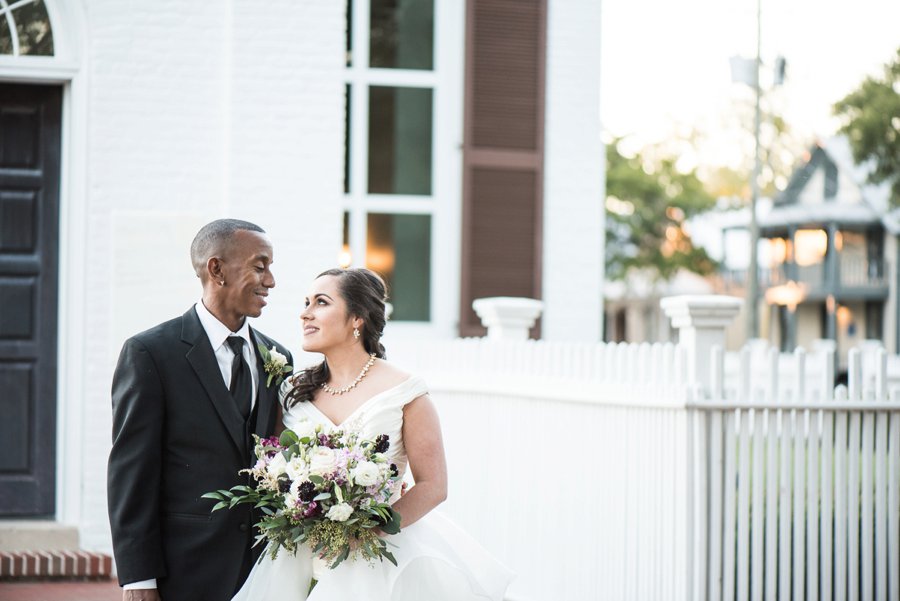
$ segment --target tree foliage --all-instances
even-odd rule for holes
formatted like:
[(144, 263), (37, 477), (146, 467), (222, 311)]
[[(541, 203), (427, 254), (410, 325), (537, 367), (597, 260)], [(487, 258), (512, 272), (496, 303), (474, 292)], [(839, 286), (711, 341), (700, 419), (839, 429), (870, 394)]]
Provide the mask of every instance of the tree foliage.
[(716, 201), (705, 189), (694, 170), (684, 173), (676, 168), (676, 159), (670, 156), (663, 156), (651, 161), (638, 154), (633, 157), (622, 156), (618, 148), (618, 139), (607, 145), (607, 170), (606, 270), (608, 279), (623, 279), (631, 269), (648, 270), (660, 279), (669, 279), (680, 269), (685, 269), (704, 275), (711, 273), (717, 265), (702, 248), (696, 248), (683, 227), (686, 219), (712, 207)]
[(897, 53), (892, 61), (885, 65), (883, 78), (867, 77), (859, 87), (834, 105), (834, 114), (844, 120), (840, 132), (848, 137), (855, 161), (861, 164), (871, 160), (872, 168), (868, 180), (873, 183), (890, 182), (892, 192), (892, 205), (900, 206), (900, 48)]

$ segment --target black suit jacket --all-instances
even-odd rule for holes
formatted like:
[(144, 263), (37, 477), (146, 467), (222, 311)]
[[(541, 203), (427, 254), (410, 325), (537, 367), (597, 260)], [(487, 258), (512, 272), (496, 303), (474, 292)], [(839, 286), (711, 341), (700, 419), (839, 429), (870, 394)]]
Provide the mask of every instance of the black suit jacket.
[[(108, 506), (119, 582), (123, 584), (156, 578), (163, 601), (228, 601), (245, 579), (252, 564), (250, 548), (254, 539), (250, 506), (209, 513), (215, 501), (200, 498), (204, 493), (247, 483), (247, 476), (238, 473), (252, 464), (252, 432), (265, 437), (273, 432), (277, 415), (277, 385), (266, 388), (266, 374), (256, 348), (259, 383), (256, 407), (249, 423), (243, 420), (224, 382), (206, 333), (193, 307), (183, 315), (128, 339), (122, 348), (112, 385), (113, 443), (108, 466)], [(251, 338), (271, 349), (273, 344), (292, 361), (285, 347), (251, 328)]]

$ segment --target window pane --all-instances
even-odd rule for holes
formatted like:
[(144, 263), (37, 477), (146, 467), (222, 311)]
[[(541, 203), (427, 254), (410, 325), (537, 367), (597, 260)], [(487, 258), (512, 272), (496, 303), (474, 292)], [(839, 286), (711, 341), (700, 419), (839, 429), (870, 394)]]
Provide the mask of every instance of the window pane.
[(13, 13), (19, 40), (19, 50), (21, 55), (31, 55), (52, 56), (54, 52), (52, 31), (48, 14), (42, 0), (38, 0), (32, 3), (27, 3)]
[(434, 0), (372, 0), (370, 12), (370, 66), (374, 68), (390, 68), (431, 70), (433, 66), (434, 16)]
[(13, 53), (12, 37), (6, 15), (0, 15), (0, 55), (4, 54), (8, 55)]
[(430, 271), (431, 217), (427, 215), (409, 215), (369, 214), (367, 226), (367, 267), (383, 276), (387, 284), (390, 301), (393, 305), (392, 321), (428, 321), (430, 317)]
[(368, 192), (373, 193), (431, 195), (432, 114), (432, 90), (420, 88), (378, 87), (372, 86), (369, 92)]

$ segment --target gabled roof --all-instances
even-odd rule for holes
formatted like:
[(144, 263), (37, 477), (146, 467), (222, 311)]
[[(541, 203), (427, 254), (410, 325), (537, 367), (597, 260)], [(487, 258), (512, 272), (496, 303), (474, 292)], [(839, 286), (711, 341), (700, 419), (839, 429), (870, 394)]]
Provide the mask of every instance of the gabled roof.
[(776, 197), (772, 209), (760, 217), (760, 226), (771, 228), (832, 223), (851, 225), (865, 225), (879, 223), (887, 210), (887, 198), (881, 186), (873, 186), (866, 183), (868, 168), (854, 163), (847, 138), (836, 137), (823, 144), (818, 142), (811, 147), (804, 163), (794, 171), (786, 189)]

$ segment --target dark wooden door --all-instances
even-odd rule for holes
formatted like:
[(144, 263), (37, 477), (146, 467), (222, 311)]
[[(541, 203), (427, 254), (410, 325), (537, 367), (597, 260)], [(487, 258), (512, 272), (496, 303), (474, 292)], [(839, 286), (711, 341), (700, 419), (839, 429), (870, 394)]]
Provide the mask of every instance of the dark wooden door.
[(0, 516), (31, 516), (52, 515), (55, 510), (55, 494), (58, 249), (61, 102), (62, 90), (57, 86), (0, 84)]

